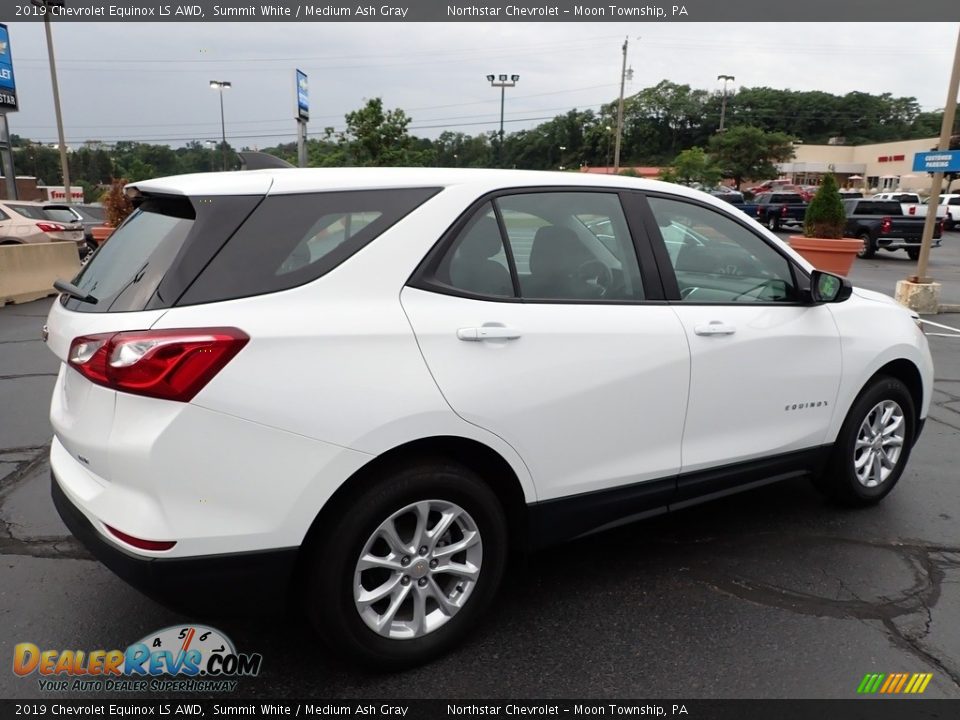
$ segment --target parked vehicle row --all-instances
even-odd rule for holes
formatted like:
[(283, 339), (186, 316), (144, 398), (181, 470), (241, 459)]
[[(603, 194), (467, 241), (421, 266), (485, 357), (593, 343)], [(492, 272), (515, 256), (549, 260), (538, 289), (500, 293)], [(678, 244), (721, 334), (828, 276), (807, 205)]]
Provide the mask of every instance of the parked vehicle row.
[(77, 245), (79, 256), (83, 257), (96, 247), (92, 242), (91, 228), (103, 224), (103, 208), (94, 205), (2, 200), (0, 204), (0, 245), (54, 242), (72, 242)]
[[(923, 199), (916, 193), (894, 192), (892, 193), (879, 193), (872, 196), (876, 200), (894, 200), (902, 204), (904, 215), (920, 217), (926, 217), (929, 207), (929, 198)], [(960, 227), (960, 194), (941, 194), (936, 217), (943, 220), (943, 229), (952, 230)]]

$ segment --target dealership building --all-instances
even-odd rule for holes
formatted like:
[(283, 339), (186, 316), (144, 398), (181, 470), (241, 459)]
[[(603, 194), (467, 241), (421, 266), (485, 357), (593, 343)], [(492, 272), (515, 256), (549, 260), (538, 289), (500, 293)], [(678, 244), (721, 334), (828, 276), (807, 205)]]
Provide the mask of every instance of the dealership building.
[(789, 177), (792, 182), (801, 185), (818, 184), (825, 173), (833, 171), (841, 186), (862, 189), (865, 181), (868, 192), (879, 192), (897, 190), (930, 191), (930, 176), (926, 172), (914, 173), (912, 169), (915, 153), (931, 151), (937, 147), (940, 138), (934, 137), (923, 139), (854, 146), (844, 145), (814, 145), (798, 144), (794, 145), (795, 157), (791, 162), (777, 164), (782, 177)]

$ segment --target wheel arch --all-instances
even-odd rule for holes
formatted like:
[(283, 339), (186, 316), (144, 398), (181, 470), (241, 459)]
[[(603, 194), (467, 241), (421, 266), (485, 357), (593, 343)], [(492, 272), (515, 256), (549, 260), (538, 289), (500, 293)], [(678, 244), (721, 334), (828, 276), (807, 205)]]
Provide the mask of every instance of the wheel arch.
[(509, 462), (498, 452), (480, 441), (458, 436), (434, 436), (406, 442), (378, 455), (354, 472), (330, 497), (317, 514), (306, 534), (301, 547), (309, 546), (327, 525), (326, 519), (347, 511), (353, 499), (370, 483), (395, 468), (423, 461), (448, 460), (464, 466), (478, 474), (496, 494), (505, 512), (512, 547), (521, 548), (527, 545), (527, 505), (522, 484)]
[(894, 377), (904, 383), (908, 389), (914, 405), (914, 418), (915, 426), (920, 422), (923, 403), (923, 387), (922, 378), (919, 368), (908, 359), (900, 358), (887, 363), (877, 370), (864, 385), (860, 392), (871, 384), (880, 376)]

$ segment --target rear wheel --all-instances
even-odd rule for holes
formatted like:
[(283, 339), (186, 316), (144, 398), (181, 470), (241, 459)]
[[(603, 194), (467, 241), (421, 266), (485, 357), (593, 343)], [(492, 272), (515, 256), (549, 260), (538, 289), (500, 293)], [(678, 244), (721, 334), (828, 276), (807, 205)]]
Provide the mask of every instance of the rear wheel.
[(502, 507), (492, 490), (473, 471), (454, 463), (440, 460), (394, 470), (350, 501), (349, 510), (334, 518), (309, 550), (306, 566), (308, 616), (328, 644), (365, 666), (394, 670), (417, 665), (439, 656), (461, 641), (488, 607), (500, 584), (506, 562), (507, 528)]
[(779, 218), (775, 215), (770, 215), (767, 220), (767, 226), (770, 230), (775, 232), (779, 230), (780, 228)]
[(909, 456), (915, 432), (915, 410), (913, 401), (908, 389), (899, 379), (881, 375), (863, 391), (852, 406), (838, 435), (831, 457), (823, 474), (815, 481), (818, 488), (837, 502), (852, 507), (865, 506), (877, 503), (891, 491), (901, 476)]
[(869, 232), (863, 232), (858, 235), (858, 237), (863, 244), (861, 249), (857, 254), (858, 257), (864, 259), (869, 259), (874, 257), (876, 253), (876, 245)]
[(920, 248), (907, 248), (907, 254), (911, 260), (918, 260), (920, 256)]

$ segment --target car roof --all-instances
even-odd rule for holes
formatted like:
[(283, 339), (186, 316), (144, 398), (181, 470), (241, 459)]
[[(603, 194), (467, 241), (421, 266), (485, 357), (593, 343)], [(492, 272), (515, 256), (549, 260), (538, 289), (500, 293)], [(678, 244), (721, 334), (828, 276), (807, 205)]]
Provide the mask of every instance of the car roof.
[(447, 187), (459, 185), (470, 185), (489, 190), (514, 187), (546, 186), (597, 187), (668, 191), (672, 194), (701, 198), (710, 196), (706, 193), (674, 184), (619, 175), (516, 170), (429, 168), (372, 168), (288, 168), (181, 175), (141, 181), (126, 186), (148, 193), (187, 195), (214, 195), (273, 194), (410, 187)]

